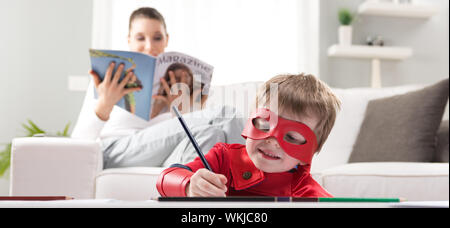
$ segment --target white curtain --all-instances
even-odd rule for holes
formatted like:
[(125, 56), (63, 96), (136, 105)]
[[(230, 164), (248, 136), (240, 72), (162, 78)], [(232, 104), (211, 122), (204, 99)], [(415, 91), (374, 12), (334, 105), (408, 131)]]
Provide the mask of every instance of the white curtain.
[(318, 75), (318, 36), (319, 0), (313, 0), (147, 0), (94, 0), (93, 48), (103, 48), (121, 50), (128, 50), (127, 41), (129, 17), (133, 10), (143, 6), (153, 7), (162, 13), (165, 18), (170, 39), (167, 51), (178, 51), (197, 57), (213, 65), (215, 69), (212, 84), (217, 85), (237, 83), (252, 81), (264, 81), (278, 74), (285, 73), (297, 73), (304, 72)]

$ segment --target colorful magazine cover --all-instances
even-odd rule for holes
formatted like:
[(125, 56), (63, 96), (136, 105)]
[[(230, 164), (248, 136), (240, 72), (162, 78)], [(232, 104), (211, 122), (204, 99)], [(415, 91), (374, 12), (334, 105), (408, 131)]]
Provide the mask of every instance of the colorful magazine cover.
[[(202, 95), (208, 95), (213, 71), (212, 66), (198, 59), (188, 55), (176, 52), (167, 52), (155, 57), (137, 52), (109, 50), (89, 49), (92, 69), (100, 76), (102, 80), (110, 63), (114, 61), (117, 68), (122, 62), (125, 66), (119, 81), (121, 81), (129, 71), (133, 70), (136, 77), (128, 83), (126, 87), (140, 87), (143, 89), (139, 92), (130, 93), (122, 98), (116, 105), (145, 120), (150, 120), (152, 105), (152, 95), (161, 93), (160, 86), (160, 78), (164, 77), (167, 78), (168, 72), (178, 69), (185, 69), (192, 76), (194, 81), (201, 85)], [(94, 91), (95, 98), (98, 98), (98, 93)]]

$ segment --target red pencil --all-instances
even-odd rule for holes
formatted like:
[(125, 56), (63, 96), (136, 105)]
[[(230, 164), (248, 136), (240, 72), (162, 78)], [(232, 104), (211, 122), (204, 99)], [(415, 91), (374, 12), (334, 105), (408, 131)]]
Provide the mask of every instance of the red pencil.
[(0, 196), (0, 201), (42, 201), (64, 200), (71, 200), (75, 199), (73, 197), (61, 196)]

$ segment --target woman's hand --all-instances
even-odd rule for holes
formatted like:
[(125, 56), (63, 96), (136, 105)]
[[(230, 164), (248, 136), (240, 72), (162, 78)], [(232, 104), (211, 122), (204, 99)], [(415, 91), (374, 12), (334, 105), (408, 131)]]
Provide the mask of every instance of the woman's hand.
[(199, 169), (191, 178), (189, 183), (186, 188), (186, 195), (189, 197), (225, 197), (227, 191), (226, 182), (227, 184), (227, 179), (224, 175), (218, 174), (213, 173), (206, 169)]
[(120, 64), (113, 76), (114, 66), (115, 68), (115, 64), (113, 61), (109, 66), (104, 77), (104, 80), (102, 81), (97, 73), (92, 70), (89, 72), (93, 79), (98, 95), (98, 102), (95, 111), (98, 117), (103, 121), (107, 121), (114, 106), (122, 97), (129, 93), (139, 91), (143, 88), (125, 88), (126, 85), (134, 75), (131, 69), (120, 83), (119, 80), (124, 67), (124, 64)]
[[(153, 118), (158, 115), (159, 115), (161, 111), (166, 107), (169, 111), (171, 105), (173, 101), (183, 94), (190, 94), (188, 93), (190, 92), (185, 90), (186, 87), (182, 87), (178, 89), (178, 94), (174, 95), (171, 92), (171, 86), (175, 86), (178, 82), (177, 82), (176, 78), (180, 78), (180, 82), (183, 83), (187, 85), (188, 77), (188, 76), (187, 72), (183, 71), (180, 72), (181, 75), (175, 75), (174, 71), (170, 71), (168, 72), (170, 79), (170, 87), (168, 82), (163, 78), (160, 79), (161, 84), (162, 88), (161, 88), (159, 93), (158, 94), (153, 96), (154, 100), (154, 104), (152, 110), (151, 118)], [(161, 91), (165, 91), (166, 95), (162, 95)]]

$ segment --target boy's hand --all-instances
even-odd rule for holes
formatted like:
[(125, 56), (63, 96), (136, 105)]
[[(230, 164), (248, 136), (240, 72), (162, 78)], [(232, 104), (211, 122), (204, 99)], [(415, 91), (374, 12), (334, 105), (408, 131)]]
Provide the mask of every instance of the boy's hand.
[(226, 197), (227, 188), (226, 186), (227, 180), (225, 176), (220, 174), (216, 174), (206, 169), (200, 169), (191, 177), (190, 182), (186, 188), (186, 195), (189, 197)]

